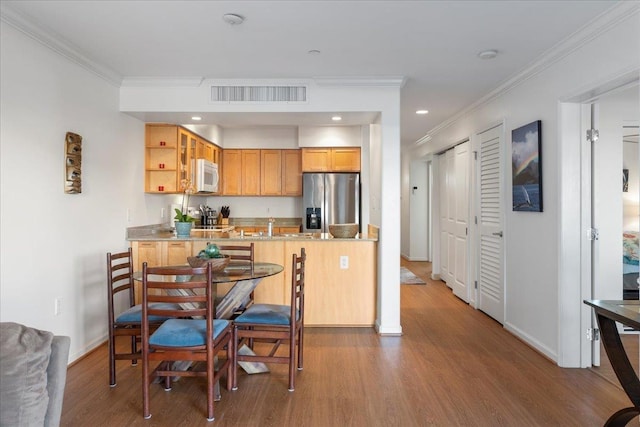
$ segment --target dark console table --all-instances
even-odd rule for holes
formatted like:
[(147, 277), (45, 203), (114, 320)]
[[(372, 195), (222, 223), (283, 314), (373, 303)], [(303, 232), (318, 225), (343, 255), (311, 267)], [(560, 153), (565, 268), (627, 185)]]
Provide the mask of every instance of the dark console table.
[(640, 331), (640, 301), (636, 300), (585, 300), (584, 303), (594, 308), (597, 319), (603, 344), (614, 371), (624, 390), (634, 406), (619, 410), (606, 421), (605, 426), (619, 427), (627, 425), (627, 423), (640, 414), (640, 381), (633, 368), (625, 351), (616, 326), (616, 321)]

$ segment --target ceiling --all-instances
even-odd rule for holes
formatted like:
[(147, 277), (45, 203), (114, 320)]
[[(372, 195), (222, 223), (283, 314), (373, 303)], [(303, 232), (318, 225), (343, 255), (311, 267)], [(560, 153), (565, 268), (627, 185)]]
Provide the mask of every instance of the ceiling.
[[(118, 84), (124, 78), (244, 78), (248, 79), (334, 77), (403, 77), (407, 80), (401, 91), (401, 139), (404, 146), (414, 143), (429, 132), (543, 57), (545, 53), (616, 3), (611, 1), (311, 1), (15, 1), (2, 0), (3, 21), (33, 28), (83, 58), (85, 65)], [(236, 114), (203, 114), (203, 123), (214, 123), (223, 126), (264, 125), (332, 124), (325, 114)], [(344, 116), (343, 124), (369, 123), (375, 115), (369, 112)], [(191, 113), (163, 114), (160, 120), (177, 123), (191, 123)], [(228, 25), (222, 18), (225, 13), (239, 14), (246, 19), (239, 25)], [(499, 52), (495, 59), (480, 59), (477, 54), (490, 48)], [(150, 113), (139, 116), (144, 120), (156, 120), (160, 117)], [(418, 109), (430, 110), (427, 115), (416, 115)], [(309, 50), (319, 50), (320, 54), (310, 54)]]

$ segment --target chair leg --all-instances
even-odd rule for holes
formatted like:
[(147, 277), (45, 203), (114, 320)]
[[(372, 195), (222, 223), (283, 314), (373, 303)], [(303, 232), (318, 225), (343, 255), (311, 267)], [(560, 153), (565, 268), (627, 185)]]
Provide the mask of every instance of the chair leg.
[(298, 370), (302, 370), (303, 368), (303, 348), (304, 334), (303, 327), (300, 327), (298, 334)]
[[(207, 421), (214, 421), (214, 395), (215, 397), (214, 390), (216, 381), (215, 380), (215, 368), (213, 367), (214, 372), (209, 372), (207, 375)], [(211, 361), (210, 366), (214, 363)]]
[(116, 381), (115, 358), (115, 338), (110, 331), (108, 343), (109, 351), (109, 367), (110, 377), (109, 379), (110, 383), (110, 387), (116, 387)]
[[(137, 353), (137, 338), (134, 334), (134, 336), (131, 336), (131, 353), (133, 354)], [(136, 366), (137, 364), (137, 359), (132, 359), (132, 366)]]
[(289, 387), (288, 389), (291, 393), (295, 388), (294, 381), (295, 383), (295, 368), (294, 364), (296, 359), (295, 357), (296, 345), (296, 336), (295, 332), (291, 337), (289, 344)]
[(238, 390), (237, 381), (238, 351), (238, 329), (237, 325), (232, 325), (232, 335), (231, 339), (233, 348), (232, 349), (231, 361), (230, 368), (232, 372), (231, 376), (232, 390)]
[(149, 368), (149, 363), (147, 359), (143, 357), (142, 364), (142, 375), (143, 379), (142, 383), (143, 391), (143, 416), (145, 420), (151, 418), (150, 407), (150, 402), (149, 389), (150, 385)]

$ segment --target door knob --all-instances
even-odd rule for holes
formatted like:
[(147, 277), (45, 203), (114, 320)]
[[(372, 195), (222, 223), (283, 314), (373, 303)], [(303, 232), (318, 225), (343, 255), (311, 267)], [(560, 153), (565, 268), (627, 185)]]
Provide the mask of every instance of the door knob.
[(492, 235), (501, 237), (503, 236), (503, 232), (501, 230), (500, 232), (496, 232), (492, 233)]

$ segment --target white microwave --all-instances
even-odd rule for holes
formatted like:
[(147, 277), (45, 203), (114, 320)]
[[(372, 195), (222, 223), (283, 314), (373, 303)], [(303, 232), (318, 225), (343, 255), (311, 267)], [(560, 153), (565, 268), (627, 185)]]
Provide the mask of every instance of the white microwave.
[(218, 192), (219, 180), (218, 164), (209, 161), (205, 159), (194, 160), (195, 165), (194, 165), (196, 192), (201, 193), (213, 193)]

